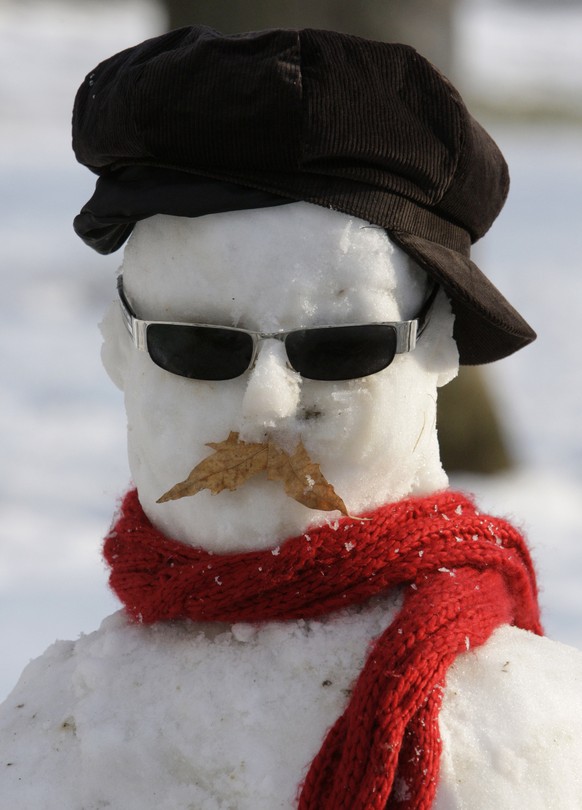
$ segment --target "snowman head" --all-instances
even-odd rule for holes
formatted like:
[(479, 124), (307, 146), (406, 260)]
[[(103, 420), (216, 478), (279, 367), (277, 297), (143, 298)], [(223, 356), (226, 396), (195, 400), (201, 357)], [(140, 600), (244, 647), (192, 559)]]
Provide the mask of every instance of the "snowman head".
[[(249, 442), (267, 438), (288, 450), (300, 439), (353, 513), (408, 494), (443, 487), (434, 424), (435, 389), (455, 374), (457, 361), (451, 329), (461, 363), (483, 363), (506, 356), (534, 339), (534, 332), (469, 258), (470, 245), (486, 232), (503, 205), (508, 188), (507, 166), (495, 144), (468, 112), (456, 90), (438, 71), (408, 46), (374, 42), (330, 31), (278, 30), (229, 36), (201, 26), (171, 32), (119, 53), (90, 72), (77, 94), (73, 116), (73, 143), (77, 158), (99, 175), (95, 193), (75, 220), (75, 229), (88, 244), (104, 254), (119, 248), (134, 229), (122, 267), (127, 305), (137, 319), (236, 328), (271, 335), (257, 343), (255, 360), (230, 379), (198, 380), (170, 373), (130, 343), (117, 308), (106, 320), (106, 366), (126, 394), (131, 464), (144, 509), (156, 524), (175, 538), (221, 550), (268, 546), (320, 519), (281, 493), (276, 482), (254, 479), (238, 490), (158, 505), (155, 500), (190, 471), (210, 443), (222, 442), (232, 430)], [(417, 347), (397, 354), (389, 366), (347, 379), (321, 379), (290, 359), (290, 343), (279, 340), (279, 332), (418, 319), (435, 284), (440, 289)]]
[[(260, 340), (252, 366), (231, 379), (193, 380), (159, 367), (147, 351), (138, 351), (123, 323), (121, 307), (115, 304), (104, 323), (104, 361), (111, 377), (124, 390), (127, 413), (130, 466), (145, 511), (157, 526), (174, 538), (218, 551), (270, 546), (317, 523), (338, 517), (338, 513), (314, 512), (287, 496), (282, 485), (259, 475), (235, 490), (213, 495), (208, 491), (164, 504), (156, 503), (162, 493), (187, 476), (193, 467), (211, 453), (207, 444), (221, 442), (234, 430), (246, 442), (270, 441), (290, 453), (301, 443), (354, 515), (410, 494), (429, 492), (447, 485), (439, 460), (435, 421), (437, 387), (449, 381), (457, 372), (458, 354), (452, 335), (453, 318), (447, 298), (441, 293), (429, 309), (426, 327), (413, 350), (399, 352), (385, 369), (367, 375), (370, 356), (358, 358), (353, 378), (333, 381), (307, 378), (291, 367), (284, 343), (276, 338)], [(398, 323), (416, 318), (432, 289), (432, 283), (389, 238), (383, 229), (349, 216), (301, 202), (283, 206), (193, 218), (157, 216), (138, 225), (126, 249), (122, 270), (125, 296), (141, 320), (235, 327), (266, 333), (358, 324)], [(327, 362), (345, 361), (331, 331), (332, 351)], [(305, 362), (318, 365), (316, 346)], [(328, 377), (328, 368), (304, 373)]]

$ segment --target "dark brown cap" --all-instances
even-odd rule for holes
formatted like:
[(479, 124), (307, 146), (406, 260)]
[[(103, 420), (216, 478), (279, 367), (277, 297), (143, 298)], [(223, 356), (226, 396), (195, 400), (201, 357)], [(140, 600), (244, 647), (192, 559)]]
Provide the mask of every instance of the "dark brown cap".
[(100, 175), (94, 195), (75, 220), (75, 230), (89, 245), (106, 254), (122, 245), (136, 221), (160, 213), (190, 216), (303, 200), (353, 215), (386, 228), (393, 240), (448, 291), (455, 314), (455, 333), (462, 364), (479, 364), (505, 357), (532, 341), (536, 334), (469, 258), (470, 245), (487, 231), (504, 204), (509, 184), (507, 166), (496, 144), (470, 115), (456, 90), (432, 65), (409, 46), (371, 41), (340, 33), (314, 30), (277, 30), (226, 36), (204, 26), (176, 30), (126, 50), (101, 63), (85, 80), (77, 94), (73, 115), (73, 146), (78, 160)]

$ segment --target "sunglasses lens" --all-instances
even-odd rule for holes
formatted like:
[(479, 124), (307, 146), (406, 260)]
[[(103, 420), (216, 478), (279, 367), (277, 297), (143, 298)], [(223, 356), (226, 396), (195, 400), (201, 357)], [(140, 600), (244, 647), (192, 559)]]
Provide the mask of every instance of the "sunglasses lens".
[(301, 330), (295, 331), (288, 335), (285, 342), (288, 358), (293, 368), (305, 378), (326, 381), (335, 381), (359, 378), (377, 373), (387, 367), (394, 360), (397, 339), (395, 329), (391, 326), (376, 324), (365, 325)]
[(203, 380), (226, 380), (235, 378), (244, 373), (249, 366), (253, 352), (253, 341), (251, 336), (243, 332), (227, 329), (199, 326), (168, 324), (149, 324), (147, 331), (147, 344), (150, 357), (158, 366), (171, 373), (192, 379)]

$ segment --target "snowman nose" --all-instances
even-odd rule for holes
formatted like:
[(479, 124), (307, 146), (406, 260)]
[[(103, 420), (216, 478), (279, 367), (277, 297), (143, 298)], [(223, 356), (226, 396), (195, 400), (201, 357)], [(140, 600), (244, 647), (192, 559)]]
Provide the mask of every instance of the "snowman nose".
[(251, 370), (242, 404), (243, 432), (247, 433), (255, 429), (273, 428), (282, 420), (295, 414), (299, 403), (301, 379), (298, 373), (289, 368), (283, 343), (277, 340), (271, 339), (260, 342), (254, 366)]

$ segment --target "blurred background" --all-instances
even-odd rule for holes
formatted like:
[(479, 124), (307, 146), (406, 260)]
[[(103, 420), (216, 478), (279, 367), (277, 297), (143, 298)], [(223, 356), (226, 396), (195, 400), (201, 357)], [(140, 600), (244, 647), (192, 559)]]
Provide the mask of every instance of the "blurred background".
[(476, 261), (538, 332), (536, 344), (484, 370), (466, 372), (442, 397), (439, 420), (445, 463), (454, 485), (475, 492), (483, 508), (507, 516), (527, 532), (539, 572), (546, 630), (554, 638), (582, 648), (582, 369), (578, 329), (582, 297), (582, 1), (572, 0), (297, 0), (293, 4), (279, 0), (110, 0), (0, 0), (0, 651), (0, 701), (14, 685), (24, 665), (57, 638), (74, 638), (93, 629), (118, 606), (108, 591), (99, 549), (118, 499), (129, 485), (122, 399), (101, 369), (98, 323), (114, 294), (114, 275), (122, 256), (102, 257), (87, 249), (73, 233), (71, 220), (93, 192), (94, 176), (76, 163), (70, 148), (70, 114), (75, 93), (83, 78), (99, 61), (141, 40), (182, 24), (206, 23), (226, 32), (279, 26), (332, 28), (370, 37), (411, 43), (442, 69), (460, 89), (471, 110), (497, 140), (510, 165), (512, 187), (506, 208), (475, 252)]

